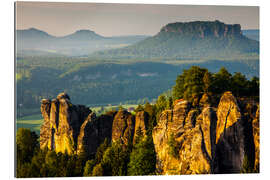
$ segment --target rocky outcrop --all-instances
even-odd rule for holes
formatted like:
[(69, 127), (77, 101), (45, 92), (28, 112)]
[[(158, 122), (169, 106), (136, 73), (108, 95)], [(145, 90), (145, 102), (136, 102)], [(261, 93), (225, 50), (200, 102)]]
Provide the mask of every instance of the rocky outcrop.
[(184, 134), (180, 137), (178, 141), (180, 142), (181, 146), (179, 150), (179, 156), (180, 174), (200, 174), (211, 173), (213, 168), (214, 141), (214, 137), (212, 133), (211, 128), (213, 129), (215, 125), (217, 120), (215, 110), (211, 108), (205, 108), (202, 112), (197, 118), (195, 127), (190, 129), (186, 129)]
[(144, 136), (145, 136), (148, 129), (148, 122), (149, 116), (147, 112), (143, 111), (140, 111), (136, 113), (135, 120), (135, 128), (134, 133), (133, 144), (135, 141), (137, 132), (140, 130)]
[(112, 142), (121, 141), (119, 142), (125, 144), (123, 145), (128, 145), (128, 144), (133, 142), (134, 131), (135, 123), (134, 117), (132, 114), (125, 110), (121, 110), (119, 111), (118, 111), (114, 118), (112, 126)]
[[(157, 124), (153, 129), (152, 134), (156, 155), (156, 172), (159, 174), (190, 174), (223, 173), (259, 172), (260, 157), (259, 154), (260, 151), (259, 114), (258, 102), (249, 98), (236, 99), (231, 92), (225, 92), (221, 97), (218, 104), (208, 95), (203, 95), (199, 102), (196, 106), (184, 99), (176, 100), (171, 110), (164, 110), (157, 120)], [(66, 152), (70, 154), (76, 153), (79, 154), (85, 153), (89, 156), (93, 157), (101, 143), (107, 138), (109, 141), (122, 143), (124, 147), (132, 145), (136, 136), (136, 131), (140, 130), (144, 136), (148, 129), (148, 114), (143, 111), (137, 112), (135, 116), (125, 110), (113, 111), (98, 117), (88, 108), (84, 106), (71, 104), (68, 94), (62, 93), (52, 100), (43, 99), (41, 105), (41, 110), (44, 121), (41, 127), (40, 134), (40, 146), (42, 149), (46, 147), (57, 152)]]
[(57, 99), (49, 100), (43, 99), (41, 103), (41, 112), (45, 121), (41, 127), (40, 134), (40, 147), (43, 148), (47, 147), (48, 148), (56, 151), (57, 152), (66, 152), (70, 154), (74, 153), (77, 148), (77, 139), (80, 132), (80, 128), (82, 124), (91, 111), (90, 109), (84, 106), (80, 105), (73, 105), (70, 101), (69, 96), (65, 93), (60, 93), (57, 97)]
[(260, 123), (260, 119), (259, 121), (260, 115), (260, 110), (258, 107), (256, 114), (256, 116), (252, 123), (253, 131), (254, 142), (255, 148), (255, 159), (254, 168), (255, 172), (259, 172), (260, 168), (260, 127), (259, 129)]
[(44, 121), (42, 125), (41, 124), (40, 133), (40, 148), (43, 149), (48, 146), (51, 134), (50, 127), (50, 115), (51, 105), (51, 101), (46, 99), (42, 99), (41, 104), (41, 112), (44, 119)]
[(217, 123), (216, 136), (216, 143), (218, 142), (220, 137), (224, 132), (226, 129), (230, 127), (241, 119), (241, 114), (240, 109), (238, 106), (236, 98), (233, 96), (231, 92), (225, 92), (221, 98), (218, 107), (217, 115), (219, 120)]
[(244, 156), (244, 129), (241, 112), (236, 99), (231, 92), (225, 92), (221, 98), (218, 106), (217, 115), (218, 118), (216, 130), (216, 153), (215, 164), (216, 164), (214, 172), (217, 173), (239, 173), (241, 172)]
[(100, 144), (104, 142), (105, 138), (107, 138), (109, 142), (111, 141), (112, 129), (112, 125), (114, 114), (107, 114), (96, 117), (95, 113), (91, 113), (87, 118), (82, 125), (80, 129), (80, 133), (78, 137), (77, 154), (85, 153), (86, 154), (92, 156), (95, 154)]
[[(215, 111), (211, 108), (205, 108), (201, 113), (196, 109), (191, 109), (191, 104), (187, 101), (183, 100), (174, 105), (174, 110), (165, 110), (160, 116), (158, 125), (153, 129), (153, 139), (157, 156), (157, 169), (160, 174), (195, 174), (210, 173), (212, 164), (212, 151), (211, 147), (214, 142), (211, 130), (216, 122), (216, 118)], [(172, 144), (171, 140), (172, 138), (174, 142)]]
[[(222, 96), (217, 107), (210, 107), (217, 103), (212, 103), (205, 94), (200, 101), (200, 108), (191, 106), (189, 102), (182, 100), (176, 101), (173, 110), (166, 110), (162, 112), (158, 120), (158, 124), (154, 129), (152, 134), (157, 158), (156, 165), (158, 174), (193, 174), (216, 173), (240, 173), (244, 165), (244, 155), (248, 153), (244, 150), (251, 144), (254, 142), (250, 138), (245, 138), (246, 132), (252, 134), (245, 124), (245, 118), (242, 117), (243, 110), (241, 110), (236, 99), (231, 92), (225, 92)], [(253, 132), (259, 127), (255, 118), (253, 122), (254, 125)], [(254, 135), (254, 140), (256, 145), (256, 140), (257, 135)]]
[(242, 33), (240, 24), (232, 24), (234, 25), (229, 24), (225, 24), (219, 21), (196, 21), (192, 22), (180, 22), (172, 23), (168, 24), (162, 28), (160, 32), (168, 32), (175, 33), (183, 35), (189, 35), (196, 36), (201, 38), (212, 37), (220, 38), (221, 37), (236, 36), (240, 36)]

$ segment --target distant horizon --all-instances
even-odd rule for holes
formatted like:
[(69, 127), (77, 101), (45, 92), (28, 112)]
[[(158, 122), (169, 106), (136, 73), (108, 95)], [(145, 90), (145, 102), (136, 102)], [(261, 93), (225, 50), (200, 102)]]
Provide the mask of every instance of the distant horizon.
[(84, 29), (93, 31), (105, 37), (118, 36), (124, 36), (137, 35), (152, 36), (158, 33), (161, 28), (168, 23), (177, 22), (204, 21), (211, 21), (218, 20), (227, 24), (240, 24), (243, 30), (259, 29), (259, 6), (228, 6), (206, 5), (197, 5), (145, 4), (123, 4), (101, 3), (76, 3), (54, 2), (16, 2), (16, 30), (25, 30), (31, 28), (42, 30), (53, 36), (58, 37), (69, 35), (79, 30)]
[[(46, 33), (50, 35), (51, 36), (58, 37), (62, 37), (70, 35), (76, 33), (77, 31), (86, 30), (92, 31), (99, 35), (103, 36), (104, 37), (110, 37), (125, 36), (153, 36), (157, 34), (151, 35), (142, 34), (138, 34), (122, 35), (106, 36), (103, 35), (97, 32), (90, 29), (81, 29), (75, 30), (75, 31), (68, 34), (55, 36), (56, 35), (53, 35), (41, 29), (34, 27), (28, 27), (30, 28), (20, 29), (15, 29), (18, 30), (27, 30), (34, 29), (45, 32)], [(244, 30), (261, 30), (259, 29), (242, 29), (241, 27), (242, 32)], [(161, 26), (160, 30), (162, 28)]]

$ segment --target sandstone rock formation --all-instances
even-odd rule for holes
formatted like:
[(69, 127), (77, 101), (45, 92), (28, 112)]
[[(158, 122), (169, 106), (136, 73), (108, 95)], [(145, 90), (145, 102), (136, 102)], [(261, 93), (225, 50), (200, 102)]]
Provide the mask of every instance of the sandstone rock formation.
[[(245, 110), (241, 110), (236, 99), (231, 92), (225, 92), (220, 99), (218, 107), (211, 107), (212, 103), (208, 101), (209, 97), (203, 96), (200, 102), (200, 108), (191, 106), (190, 103), (184, 100), (178, 101), (174, 106), (173, 110), (166, 110), (162, 112), (158, 120), (158, 124), (154, 129), (152, 134), (156, 153), (157, 161), (156, 166), (159, 174), (192, 174), (215, 173), (240, 173), (243, 167), (243, 161), (245, 150), (253, 141), (245, 137), (244, 131), (252, 134), (252, 131), (244, 124), (245, 119), (241, 113)], [(253, 132), (255, 132), (254, 139), (255, 144), (258, 125), (256, 118), (253, 122), (254, 125)], [(172, 147), (176, 153), (171, 154)], [(252, 141), (247, 143), (246, 141)]]
[[(189, 102), (183, 99), (174, 101), (173, 110), (164, 110), (157, 120), (157, 124), (153, 129), (152, 134), (156, 155), (156, 170), (158, 174), (189, 174), (222, 173), (259, 172), (260, 157), (259, 156), (260, 149), (259, 137), (259, 110), (257, 101), (246, 99), (236, 99), (231, 92), (225, 92), (220, 99), (218, 104), (212, 101), (210, 95), (203, 95), (199, 102), (199, 105), (194, 106)], [(105, 138), (113, 142), (119, 142), (125, 145), (131, 145), (134, 141), (138, 128), (145, 135), (148, 129), (148, 114), (143, 111), (137, 112), (135, 116), (125, 110), (113, 111), (98, 117), (88, 108), (84, 106), (71, 104), (68, 94), (62, 93), (52, 100), (43, 99), (41, 103), (41, 110), (44, 121), (41, 127), (40, 134), (40, 148), (48, 148), (57, 152), (66, 152), (70, 154), (76, 153), (78, 154), (85, 153), (88, 155), (93, 156), (100, 144), (104, 142)]]
[(140, 129), (142, 131), (143, 135), (146, 135), (146, 133), (148, 129), (148, 113), (147, 113), (144, 111), (140, 111), (136, 113), (135, 120), (135, 127), (134, 134), (133, 143), (135, 140), (137, 131)]
[(47, 147), (47, 148), (55, 150), (57, 152), (66, 152), (70, 154), (74, 153), (77, 148), (77, 139), (80, 132), (80, 127), (91, 111), (90, 109), (84, 106), (80, 105), (73, 105), (70, 101), (69, 96), (65, 93), (60, 93), (57, 97), (57, 99), (49, 100), (43, 99), (41, 103), (41, 111), (44, 119), (44, 123), (41, 127), (40, 134), (40, 147), (43, 148)]
[(244, 157), (244, 129), (243, 125), (241, 112), (236, 99), (231, 92), (225, 92), (221, 98), (218, 106), (217, 115), (218, 118), (216, 130), (216, 156), (215, 161), (216, 159), (215, 165), (216, 164), (214, 172), (217, 173), (240, 173)]
[(81, 153), (85, 153), (88, 155), (94, 155), (96, 151), (100, 144), (104, 142), (105, 138), (106, 138), (110, 141), (111, 141), (112, 129), (112, 125), (114, 114), (107, 114), (96, 117), (95, 113), (91, 113), (87, 118), (82, 125), (80, 129), (80, 133), (78, 137), (77, 153), (79, 154)]
[(122, 110), (118, 111), (114, 118), (112, 126), (112, 142), (120, 141), (122, 143), (126, 145), (128, 145), (128, 143), (132, 143), (133, 139), (135, 122), (134, 117), (132, 114), (125, 110)]
[(253, 129), (254, 142), (255, 148), (255, 157), (254, 170), (258, 172), (259, 172), (260, 168), (260, 127), (259, 129), (260, 123), (260, 119), (259, 121), (260, 115), (260, 110), (258, 107), (256, 114), (256, 116), (252, 123)]
[[(160, 117), (158, 125), (154, 128), (153, 133), (153, 138), (157, 155), (157, 169), (159, 173), (164, 174), (195, 174), (210, 173), (212, 164), (212, 150), (211, 146), (214, 142), (213, 137), (210, 130), (216, 122), (215, 111), (211, 108), (206, 107), (200, 115), (199, 110), (195, 109), (190, 109), (190, 103), (184, 100), (182, 100), (175, 105), (173, 110), (167, 110), (162, 113)], [(176, 157), (171, 155), (170, 139), (171, 137), (175, 139), (175, 149), (177, 153)]]

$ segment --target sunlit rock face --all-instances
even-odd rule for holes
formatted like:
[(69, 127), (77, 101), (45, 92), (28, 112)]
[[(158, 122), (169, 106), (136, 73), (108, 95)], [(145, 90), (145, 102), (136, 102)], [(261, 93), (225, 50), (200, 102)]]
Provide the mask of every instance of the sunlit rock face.
[[(248, 120), (241, 115), (247, 109), (240, 109), (237, 100), (231, 92), (225, 92), (220, 99), (217, 107), (211, 107), (214, 103), (210, 103), (209, 98), (205, 94), (200, 102), (200, 107), (192, 107), (189, 102), (182, 100), (176, 101), (173, 110), (166, 110), (162, 112), (158, 120), (158, 124), (154, 129), (152, 134), (156, 152), (157, 162), (156, 166), (158, 174), (194, 174), (217, 173), (238, 173), (242, 172), (244, 160), (244, 155), (252, 153), (252, 151), (246, 151), (252, 144), (254, 135), (255, 152), (257, 153), (254, 167), (259, 164), (258, 152), (259, 150), (259, 140), (258, 110), (256, 117), (253, 121), (253, 132), (244, 121)], [(174, 154), (171, 153), (172, 139), (174, 143)], [(252, 138), (245, 137), (246, 134), (252, 134)]]
[(217, 113), (218, 118), (216, 132), (216, 156), (215, 161), (216, 164), (214, 172), (217, 173), (240, 173), (242, 166), (244, 155), (244, 129), (241, 112), (236, 99), (231, 92), (225, 92), (221, 98), (218, 106)]
[(57, 151), (55, 152), (60, 152), (67, 153), (71, 154), (75, 152), (77, 147), (77, 140), (80, 130), (82, 124), (91, 111), (90, 109), (84, 106), (80, 105), (73, 105), (70, 101), (69, 96), (65, 93), (60, 93), (57, 97), (57, 99), (49, 100), (42, 100), (41, 107), (41, 112), (45, 121), (41, 127), (40, 134), (40, 147), (43, 148), (47, 147), (49, 149)]
[(260, 110), (258, 107), (256, 114), (256, 116), (252, 123), (253, 131), (254, 140), (255, 150), (255, 159), (254, 168), (258, 173), (260, 170), (260, 127), (259, 129), (260, 125)]
[[(164, 110), (157, 119), (157, 124), (153, 129), (152, 134), (156, 155), (156, 172), (159, 174), (191, 174), (226, 173), (255, 172), (259, 172), (260, 157), (259, 155), (260, 149), (259, 117), (260, 112), (258, 106), (258, 102), (251, 99), (243, 98), (236, 99), (231, 92), (225, 92), (218, 100), (212, 101), (210, 95), (203, 95), (199, 102), (199, 106), (194, 106), (189, 102), (183, 99), (175, 100), (172, 110)], [(148, 114), (142, 110), (133, 115), (125, 110), (113, 111), (98, 117), (88, 108), (84, 106), (71, 104), (68, 94), (62, 93), (52, 100), (43, 99), (41, 103), (41, 112), (44, 119), (40, 132), (40, 149), (46, 148), (60, 152), (66, 152), (70, 154), (83, 154), (93, 157), (101, 143), (107, 138), (109, 141), (122, 143), (124, 147), (133, 143), (139, 128), (144, 136), (148, 129)]]
[[(190, 103), (184, 100), (176, 103), (173, 110), (167, 110), (162, 112), (159, 119), (158, 124), (153, 131), (153, 139), (157, 156), (157, 162), (156, 166), (159, 173), (162, 174), (196, 174), (211, 173), (212, 159), (212, 149), (211, 147), (214, 142), (211, 135), (211, 129), (216, 122), (216, 118), (215, 111), (211, 108), (206, 108), (201, 112), (196, 109), (191, 109)], [(176, 154), (172, 155), (171, 139), (174, 139), (175, 149)]]

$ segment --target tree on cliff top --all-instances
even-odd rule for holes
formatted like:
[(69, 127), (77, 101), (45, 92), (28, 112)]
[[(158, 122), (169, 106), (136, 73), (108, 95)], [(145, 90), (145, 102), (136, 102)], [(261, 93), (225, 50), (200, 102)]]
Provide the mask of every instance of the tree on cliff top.
[(204, 81), (203, 81), (205, 74), (207, 71), (207, 69), (198, 67), (199, 66), (193, 66), (188, 70), (183, 70), (185, 71), (181, 74), (183, 75), (179, 75), (176, 80), (176, 84), (173, 88), (173, 95), (174, 99), (179, 99), (183, 98), (189, 100), (190, 100), (194, 97), (198, 96), (198, 95), (202, 94), (205, 88)]
[(247, 80), (245, 76), (237, 71), (233, 76), (223, 67), (216, 73), (210, 73), (207, 69), (196, 66), (192, 66), (189, 70), (184, 70), (182, 74), (177, 77), (175, 86), (173, 88), (173, 98), (174, 100), (183, 98), (190, 101), (193, 101), (204, 93), (212, 93), (218, 95), (222, 94), (226, 91), (231, 91), (237, 96), (258, 96), (259, 92), (259, 80), (257, 77), (253, 77), (251, 81)]

